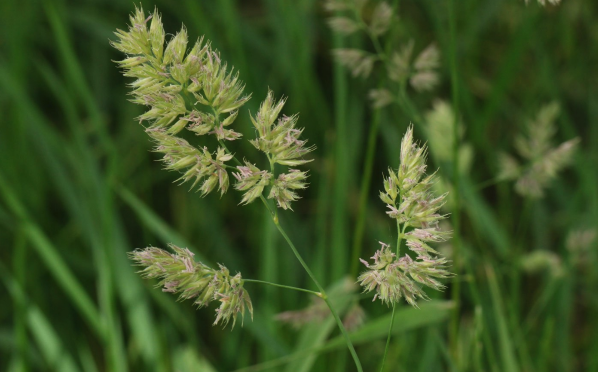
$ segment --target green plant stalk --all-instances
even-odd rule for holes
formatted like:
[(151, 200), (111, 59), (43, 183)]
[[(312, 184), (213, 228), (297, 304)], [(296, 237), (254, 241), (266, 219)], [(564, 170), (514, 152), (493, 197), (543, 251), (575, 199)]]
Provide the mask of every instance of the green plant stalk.
[[(396, 308), (396, 304), (393, 304), (393, 309), (391, 317), (391, 321), (389, 327), (385, 349), (383, 357), (381, 364), (380, 371), (381, 372), (383, 371), (390, 343), (395, 315)], [(401, 228), (399, 221), (397, 219), (397, 240), (396, 255), (398, 259), (400, 252), (400, 247), (404, 232), (406, 228), (406, 224)], [(401, 196), (400, 194), (398, 198), (400, 200)]]
[[(332, 260), (336, 263), (332, 265), (331, 276), (332, 281), (338, 280), (346, 274), (348, 267), (348, 261), (346, 252), (347, 242), (346, 232), (348, 227), (347, 210), (346, 202), (348, 195), (349, 173), (347, 159), (348, 148), (347, 143), (348, 136), (347, 123), (347, 99), (348, 95), (347, 82), (347, 78), (343, 68), (338, 63), (333, 66), (334, 72), (334, 109), (336, 140), (334, 161), (335, 167), (333, 194), (332, 223), (332, 239), (331, 243), (332, 251)], [(335, 48), (343, 48), (343, 41), (341, 36), (337, 34), (334, 37), (334, 44)]]
[(336, 321), (339, 328), (345, 339), (350, 352), (353, 358), (358, 371), (363, 372), (361, 363), (348, 334), (338, 314), (334, 308), (330, 300), (327, 296), (323, 288), (315, 277), (312, 272), (299, 253), (285, 231), (279, 223), (277, 215), (273, 219), (273, 220), (277, 228), (286, 241), (298, 260), (312, 280), (320, 292), (320, 296), (326, 303), (329, 309)]
[[(319, 290), (319, 296), (316, 292), (308, 291), (321, 297), (326, 303), (336, 321), (338, 326), (346, 341), (347, 345), (354, 360), (357, 368), (359, 372), (363, 372), (360, 360), (356, 353), (352, 343), (346, 330), (336, 311), (327, 296), (325, 291), (299, 253), (285, 231), (280, 225), (277, 212), (275, 209), (273, 210), (266, 199), (263, 194), (259, 197), (272, 216), (272, 220), (280, 233), (284, 238), (298, 260)], [(222, 141), (218, 142), (230, 153), (230, 152), (226, 146)], [(237, 158), (233, 156), (233, 160), (239, 164), (241, 164)], [(274, 164), (270, 161), (272, 172), (274, 172)], [(289, 287), (289, 289), (300, 289), (293, 287)], [(281, 284), (276, 286), (284, 287)]]
[[(282, 227), (279, 222), (277, 210), (276, 209), (272, 210), (263, 195), (260, 195), (261, 200), (272, 214), (274, 224), (286, 241), (296, 257), (310, 277), (318, 289), (320, 294), (316, 294), (323, 299), (326, 303), (336, 321), (339, 328), (344, 337), (359, 372), (362, 372), (362, 367), (359, 358), (356, 353), (353, 345), (345, 328), (336, 311), (332, 305), (325, 292), (325, 291), (309, 267), (305, 262)], [(271, 172), (275, 175), (275, 165), (269, 157), (270, 162)]]
[[(457, 275), (461, 264), (460, 255), (461, 244), (460, 239), (460, 191), (459, 180), (460, 176), (459, 171), (459, 135), (458, 131), (459, 115), (459, 88), (457, 64), (456, 27), (455, 1), (451, 0), (449, 6), (449, 18), (451, 79), (453, 111), (454, 111), (453, 128), (452, 164), (453, 166), (453, 196), (455, 205), (451, 220), (453, 225), (453, 257), (455, 270)], [(454, 305), (452, 317), (450, 324), (449, 335), (450, 348), (452, 356), (458, 365), (458, 334), (459, 320), (460, 298), (460, 281), (457, 280), (452, 282), (452, 298)]]
[(323, 297), (321, 293), (301, 288), (289, 286), (266, 281), (251, 279), (243, 279), (244, 282), (256, 283), (265, 284), (272, 286), (299, 291), (305, 292), (308, 293), (315, 295), (319, 297)]
[(381, 116), (381, 109), (376, 109), (373, 114), (372, 121), (368, 136), (368, 143), (367, 147), (359, 200), (359, 207), (353, 240), (351, 266), (351, 276), (357, 276), (359, 265), (359, 260), (362, 250), (362, 242), (365, 229), (365, 225), (367, 210), (367, 202), (371, 183), (373, 168), (375, 153), (375, 147)]
[(390, 343), (395, 316), (396, 308), (396, 304), (393, 304), (393, 306), (390, 324), (385, 347), (384, 353), (380, 368), (380, 372), (382, 372), (384, 369)]
[[(353, 240), (350, 276), (358, 276), (359, 259), (362, 251), (362, 244), (365, 227), (365, 223), (367, 212), (367, 202), (371, 184), (372, 175), (375, 152), (375, 147), (381, 119), (381, 108), (376, 108), (372, 115), (372, 122), (369, 131), (361, 186), (360, 190), (359, 205), (356, 224), (353, 236)], [(393, 15), (398, 7), (398, 0), (393, 1)], [(389, 37), (385, 43), (386, 51), (389, 50), (391, 38)], [(384, 78), (380, 82), (379, 87), (383, 86)], [(377, 39), (372, 35), (368, 35), (372, 38)]]

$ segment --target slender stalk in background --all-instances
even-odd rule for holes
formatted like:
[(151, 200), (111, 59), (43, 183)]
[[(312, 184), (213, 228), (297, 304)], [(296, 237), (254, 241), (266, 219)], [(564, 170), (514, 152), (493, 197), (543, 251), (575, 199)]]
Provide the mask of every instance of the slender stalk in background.
[[(348, 97), (347, 80), (344, 70), (341, 65), (335, 64), (333, 68), (334, 72), (334, 108), (336, 144), (335, 158), (335, 174), (333, 192), (332, 229), (331, 252), (332, 256), (329, 262), (335, 262), (331, 269), (331, 276), (333, 281), (338, 280), (346, 274), (348, 266), (347, 250), (347, 210), (349, 171), (348, 167), (349, 157), (348, 157), (347, 104)], [(339, 48), (343, 46), (343, 39), (340, 35), (334, 34), (334, 43), (335, 47)]]
[[(361, 257), (363, 245), (363, 237), (365, 229), (365, 224), (367, 213), (367, 203), (371, 184), (373, 168), (375, 157), (376, 142), (378, 135), (381, 118), (382, 107), (374, 107), (371, 122), (369, 129), (362, 176), (362, 180), (360, 188), (359, 205), (356, 217), (355, 230), (354, 229), (353, 239), (350, 276), (357, 276), (359, 264), (359, 257)], [(398, 10), (399, 0), (394, 0), (392, 7), (392, 14), (396, 14)], [(385, 54), (389, 54), (389, 49), (391, 45), (391, 38), (387, 38), (385, 45)], [(386, 80), (386, 76), (383, 76), (380, 81), (379, 88), (383, 88), (386, 84), (382, 83)]]
[[(453, 262), (457, 275), (460, 269), (461, 261), (460, 220), (460, 198), (459, 139), (459, 118), (460, 114), (459, 105), (459, 85), (457, 65), (457, 54), (456, 19), (455, 0), (449, 0), (449, 18), (451, 82), (451, 90), (453, 110), (454, 114), (453, 125), (452, 162), (453, 194), (454, 206), (451, 217), (454, 232), (453, 247)], [(461, 284), (460, 280), (454, 280), (452, 284), (452, 299), (454, 303), (453, 315), (450, 324), (449, 336), (450, 348), (453, 358), (458, 361), (458, 333), (460, 306), (460, 288)]]
[(375, 153), (376, 143), (380, 122), (381, 112), (381, 108), (376, 108), (373, 113), (370, 127), (368, 135), (368, 139), (364, 164), (364, 168), (362, 174), (362, 180), (360, 189), (359, 206), (355, 228), (353, 236), (353, 241), (351, 261), (351, 270), (350, 272), (352, 277), (357, 276), (359, 265), (359, 257), (361, 256), (363, 244), (362, 244), (365, 228), (365, 224), (367, 213), (367, 203), (371, 184)]

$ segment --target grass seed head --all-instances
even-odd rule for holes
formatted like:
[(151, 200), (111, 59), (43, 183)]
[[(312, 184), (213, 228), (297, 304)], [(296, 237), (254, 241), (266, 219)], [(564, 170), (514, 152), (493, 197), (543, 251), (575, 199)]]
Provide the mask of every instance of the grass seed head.
[(442, 242), (450, 238), (450, 232), (439, 229), (439, 222), (447, 217), (439, 213), (440, 208), (444, 205), (447, 194), (434, 195), (431, 189), (435, 175), (425, 175), (427, 149), (414, 141), (411, 125), (401, 141), (400, 162), (398, 171), (390, 169), (388, 177), (384, 179), (384, 191), (380, 193), (380, 197), (387, 205), (389, 217), (396, 219), (403, 229), (410, 228), (407, 233), (399, 232), (406, 241), (407, 247), (417, 256), (414, 260), (408, 255), (399, 257), (391, 251), (390, 246), (384, 243), (371, 259), (375, 261), (371, 264), (364, 260), (360, 260), (369, 270), (359, 276), (358, 280), (365, 292), (376, 291), (374, 300), (378, 298), (386, 304), (396, 303), (402, 298), (415, 307), (418, 299), (427, 299), (425, 293), (419, 288), (419, 284), (441, 291), (444, 287), (437, 279), (447, 278), (454, 275), (448, 271), (449, 261), (428, 245), (431, 243)]
[(180, 300), (192, 299), (197, 307), (203, 307), (215, 300), (219, 301), (220, 305), (216, 312), (217, 316), (214, 324), (222, 323), (226, 326), (232, 318), (234, 326), (239, 315), (243, 318), (246, 309), (253, 315), (252, 301), (243, 286), (243, 281), (240, 273), (231, 276), (228, 269), (220, 264), (217, 270), (193, 259), (194, 255), (189, 249), (170, 244), (171, 252), (158, 248), (152, 247), (136, 250), (130, 253), (129, 257), (139, 266), (144, 267), (140, 272), (143, 277), (149, 279), (159, 279), (158, 286), (163, 287), (163, 292), (178, 293)]

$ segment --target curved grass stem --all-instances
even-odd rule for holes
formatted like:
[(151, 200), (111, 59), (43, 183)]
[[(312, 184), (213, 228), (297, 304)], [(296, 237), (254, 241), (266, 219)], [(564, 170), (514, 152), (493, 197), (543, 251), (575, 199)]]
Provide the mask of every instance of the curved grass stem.
[[(358, 371), (363, 372), (361, 363), (348, 334), (339, 316), (323, 288), (315, 277), (311, 270), (297, 250), (293, 243), (279, 222), (277, 214), (273, 213), (273, 221), (278, 230), (289, 246), (298, 260), (319, 290), (320, 296), (326, 303), (344, 337), (350, 352), (353, 358)], [(262, 196), (262, 201), (270, 211), (270, 207), (265, 199)]]

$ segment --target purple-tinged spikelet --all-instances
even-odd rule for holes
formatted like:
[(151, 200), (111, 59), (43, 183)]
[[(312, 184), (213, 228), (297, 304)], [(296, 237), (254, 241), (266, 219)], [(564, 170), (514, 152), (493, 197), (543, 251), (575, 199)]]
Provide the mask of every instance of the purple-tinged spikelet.
[(427, 244), (445, 241), (450, 237), (450, 232), (440, 230), (438, 222), (447, 217), (438, 212), (444, 204), (447, 193), (436, 197), (431, 190), (435, 175), (425, 175), (427, 150), (425, 146), (420, 147), (413, 139), (413, 127), (410, 125), (401, 143), (400, 164), (397, 171), (389, 170), (389, 176), (384, 179), (384, 191), (380, 193), (381, 200), (387, 203), (387, 214), (402, 226), (401, 239), (405, 239), (407, 247), (414, 253), (415, 259), (407, 254), (399, 257), (392, 252), (389, 245), (381, 242), (381, 247), (372, 258), (374, 262), (371, 264), (364, 260), (360, 260), (369, 270), (362, 273), (357, 280), (366, 292), (375, 291), (374, 300), (378, 299), (387, 304), (393, 304), (404, 298), (409, 304), (416, 306), (417, 299), (428, 299), (418, 284), (441, 290), (445, 287), (437, 280), (453, 276), (447, 269), (449, 261)]
[(250, 297), (243, 287), (243, 281), (240, 273), (231, 276), (228, 269), (220, 264), (218, 270), (213, 269), (202, 263), (194, 260), (194, 254), (186, 248), (182, 248), (169, 244), (172, 253), (162, 249), (153, 247), (135, 250), (128, 255), (139, 266), (144, 267), (140, 272), (145, 279), (160, 279), (158, 286), (163, 287), (163, 292), (178, 293), (180, 300), (192, 299), (197, 307), (204, 307), (214, 300), (218, 300), (220, 304), (216, 311), (217, 315), (214, 324), (222, 322), (225, 326), (232, 318), (234, 327), (239, 313), (243, 321), (246, 307), (253, 319), (253, 309)]

